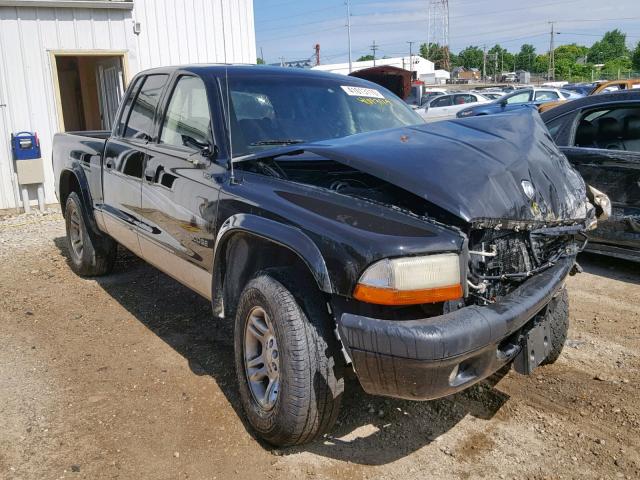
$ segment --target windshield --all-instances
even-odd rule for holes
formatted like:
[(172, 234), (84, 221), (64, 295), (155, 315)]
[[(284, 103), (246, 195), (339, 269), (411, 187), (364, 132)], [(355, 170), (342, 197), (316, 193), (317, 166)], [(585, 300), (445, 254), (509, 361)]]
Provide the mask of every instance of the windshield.
[(359, 133), (423, 123), (422, 118), (400, 99), (378, 85), (364, 85), (349, 78), (330, 80), (323, 78), (279, 76), (251, 77), (229, 77), (229, 87), (231, 103), (231, 129), (234, 157), (253, 153), (276, 146), (339, 138)]

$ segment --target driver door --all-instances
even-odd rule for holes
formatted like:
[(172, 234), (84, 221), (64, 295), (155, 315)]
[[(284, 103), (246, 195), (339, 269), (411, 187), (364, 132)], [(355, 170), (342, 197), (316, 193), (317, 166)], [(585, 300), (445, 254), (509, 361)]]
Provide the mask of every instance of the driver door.
[(226, 175), (226, 168), (218, 164), (208, 154), (214, 150), (214, 141), (211, 125), (211, 117), (205, 84), (198, 76), (182, 75), (176, 78), (170, 95), (167, 100), (156, 141), (148, 143), (147, 157), (142, 184), (142, 214), (145, 225), (140, 232), (140, 244), (143, 258), (179, 281), (207, 298), (211, 298), (211, 281), (218, 196), (219, 190), (217, 181)]

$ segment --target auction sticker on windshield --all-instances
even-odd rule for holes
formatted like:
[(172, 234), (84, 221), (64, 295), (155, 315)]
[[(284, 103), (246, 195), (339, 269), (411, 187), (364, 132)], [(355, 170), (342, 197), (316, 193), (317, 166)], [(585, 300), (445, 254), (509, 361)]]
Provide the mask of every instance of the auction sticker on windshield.
[(351, 86), (340, 86), (349, 96), (364, 97), (377, 98), (384, 99), (384, 96), (378, 90), (370, 88)]

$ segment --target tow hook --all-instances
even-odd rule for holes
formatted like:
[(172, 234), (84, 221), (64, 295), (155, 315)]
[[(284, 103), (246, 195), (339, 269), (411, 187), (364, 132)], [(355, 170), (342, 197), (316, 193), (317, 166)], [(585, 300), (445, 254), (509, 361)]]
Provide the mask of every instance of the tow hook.
[(576, 262), (573, 266), (569, 274), (571, 276), (575, 276), (575, 275), (583, 272), (583, 268)]

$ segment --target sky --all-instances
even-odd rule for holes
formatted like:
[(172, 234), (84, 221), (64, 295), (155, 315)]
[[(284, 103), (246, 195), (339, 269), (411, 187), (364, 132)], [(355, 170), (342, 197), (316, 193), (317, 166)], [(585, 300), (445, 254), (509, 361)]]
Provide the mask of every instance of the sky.
[[(521, 43), (532, 43), (540, 54), (549, 50), (550, 21), (556, 22), (556, 46), (575, 42), (589, 46), (596, 41), (608, 30), (618, 28), (626, 33), (629, 47), (635, 46), (640, 40), (640, 0), (538, 0), (534, 2), (523, 0), (449, 0), (449, 34), (451, 50), (455, 53), (469, 45), (490, 47), (497, 43), (511, 51), (518, 51)], [(311, 58), (315, 43), (321, 44), (321, 63), (347, 62), (348, 58), (345, 0), (254, 0), (256, 39), (258, 57), (262, 49), (267, 64), (279, 62), (281, 56), (287, 61)], [(371, 53), (370, 46), (375, 41), (380, 47), (375, 56), (401, 56), (410, 54), (408, 41), (416, 42), (413, 46), (415, 52), (419, 44), (428, 41), (428, 0), (351, 0), (352, 48), (353, 59)]]

